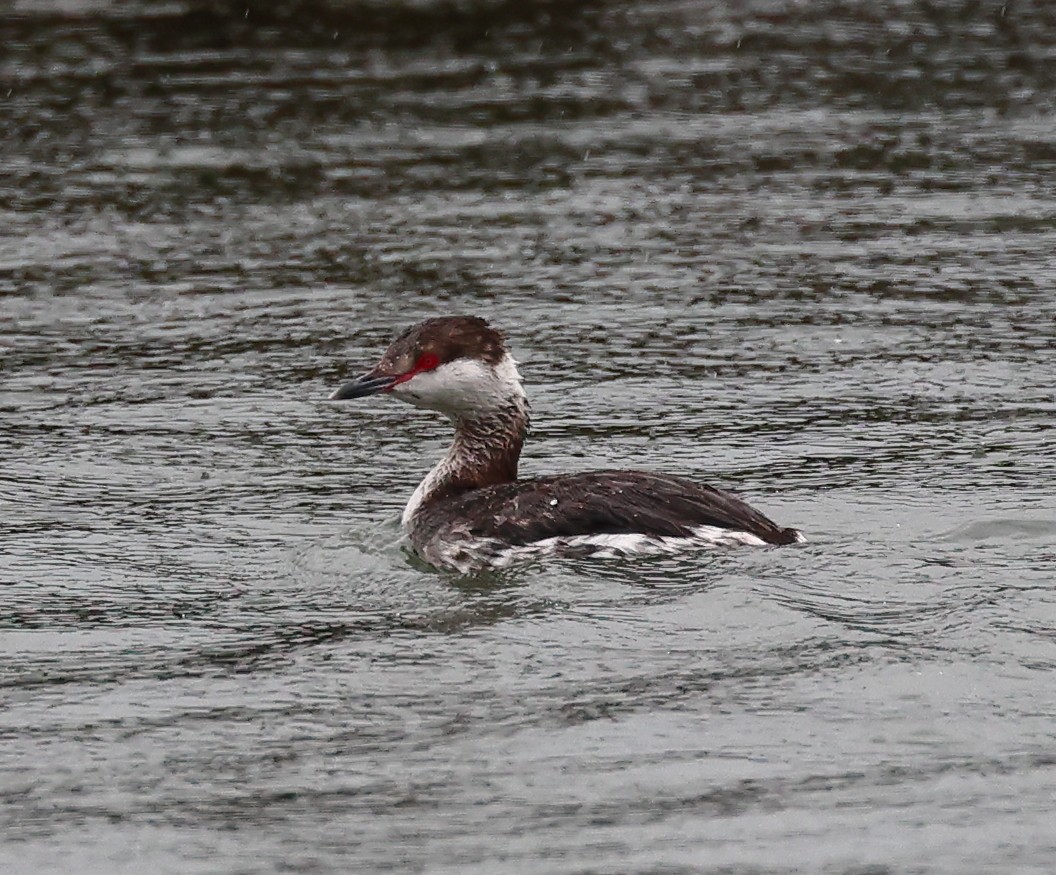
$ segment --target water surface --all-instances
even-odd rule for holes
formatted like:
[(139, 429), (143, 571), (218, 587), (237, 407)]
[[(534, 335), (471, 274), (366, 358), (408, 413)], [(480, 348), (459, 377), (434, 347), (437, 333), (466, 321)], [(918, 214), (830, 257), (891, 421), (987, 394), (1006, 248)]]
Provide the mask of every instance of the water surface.
[[(1055, 853), (1055, 482), (1056, 16), (1047, 4), (720, 3), (287, 5), (268, 12), (220, 3), (102, 4), (38, 0), (0, 15), (0, 85), (9, 135), (0, 139), (0, 458), (0, 869), (6, 872), (738, 872), (1050, 872)], [(407, 322), (452, 312), (479, 313), (508, 330), (535, 413), (525, 474), (623, 465), (686, 473), (735, 490), (810, 540), (796, 549), (707, 553), (634, 562), (558, 562), (472, 579), (437, 573), (410, 557), (397, 525), (404, 502), (449, 438), (444, 422), (386, 399), (331, 405), (327, 392), (371, 361)]]

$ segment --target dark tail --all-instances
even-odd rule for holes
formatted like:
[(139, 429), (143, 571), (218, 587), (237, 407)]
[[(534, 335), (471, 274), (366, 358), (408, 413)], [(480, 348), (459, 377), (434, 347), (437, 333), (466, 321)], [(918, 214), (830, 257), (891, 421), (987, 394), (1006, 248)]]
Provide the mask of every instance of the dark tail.
[(787, 545), (805, 541), (803, 535), (796, 529), (788, 527), (780, 529), (775, 535), (767, 539), (771, 544), (780, 545)]

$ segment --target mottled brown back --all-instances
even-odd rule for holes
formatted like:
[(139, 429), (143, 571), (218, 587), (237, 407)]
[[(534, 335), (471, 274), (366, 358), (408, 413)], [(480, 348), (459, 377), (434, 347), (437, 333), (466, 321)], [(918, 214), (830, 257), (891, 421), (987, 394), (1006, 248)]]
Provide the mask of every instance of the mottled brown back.
[(641, 534), (659, 537), (690, 537), (694, 528), (703, 525), (753, 534), (768, 543), (777, 545), (792, 544), (798, 539), (795, 529), (783, 528), (733, 494), (680, 477), (652, 472), (607, 470), (521, 480), (437, 497), (436, 502), (426, 502), (412, 524), (411, 539), (420, 553), (435, 540), (453, 540), (457, 531), (514, 545), (525, 545), (549, 538), (593, 534)]

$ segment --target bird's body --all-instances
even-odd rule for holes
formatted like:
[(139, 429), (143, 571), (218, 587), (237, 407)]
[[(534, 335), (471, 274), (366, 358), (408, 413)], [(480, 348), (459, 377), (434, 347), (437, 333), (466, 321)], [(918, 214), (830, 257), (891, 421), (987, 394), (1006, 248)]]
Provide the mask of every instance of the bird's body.
[(477, 317), (456, 316), (428, 320), (409, 329), (396, 339), (374, 369), (331, 395), (337, 400), (388, 391), (414, 405), (442, 411), (455, 423), (456, 435), (452, 448), (419, 485), (403, 514), (403, 525), (416, 552), (433, 565), (467, 571), (510, 564), (520, 558), (550, 554), (607, 555), (666, 552), (707, 545), (782, 545), (804, 540), (797, 530), (780, 527), (733, 494), (677, 476), (630, 470), (609, 470), (518, 479), (517, 466), (529, 424), (527, 402), (516, 366), (501, 335)]
[(504, 565), (521, 557), (551, 553), (558, 555), (625, 555), (676, 551), (697, 545), (754, 545), (794, 543), (799, 533), (779, 527), (732, 494), (680, 477), (629, 470), (606, 470), (527, 479), (461, 492), (425, 504), (408, 519), (408, 532), (415, 548), (428, 562), (440, 566)]

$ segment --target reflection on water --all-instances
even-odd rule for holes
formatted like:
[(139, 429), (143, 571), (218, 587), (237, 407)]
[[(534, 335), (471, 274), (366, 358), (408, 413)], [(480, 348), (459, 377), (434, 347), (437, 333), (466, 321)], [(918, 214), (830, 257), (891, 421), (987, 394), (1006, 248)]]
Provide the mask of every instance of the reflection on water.
[[(782, 3), (374, 4), (62, 3), (34, 0), (0, 13), (0, 90), (9, 136), (0, 138), (0, 501), (0, 751), (0, 869), (53, 872), (76, 855), (80, 871), (283, 871), (866, 871), (1047, 871), (1053, 858), (1050, 676), (1054, 666), (1052, 443), (1054, 319), (1056, 16), (1048, 4)], [(411, 320), (448, 312), (480, 312), (508, 331), (534, 406), (525, 473), (624, 465), (688, 473), (734, 489), (810, 536), (798, 549), (721, 552), (616, 563), (565, 560), (472, 579), (438, 574), (409, 556), (396, 524), (406, 498), (448, 440), (446, 424), (396, 404), (327, 405), (325, 395)]]

